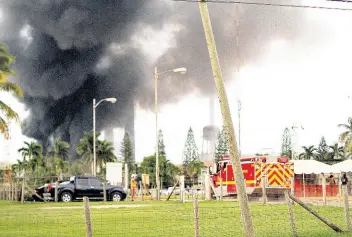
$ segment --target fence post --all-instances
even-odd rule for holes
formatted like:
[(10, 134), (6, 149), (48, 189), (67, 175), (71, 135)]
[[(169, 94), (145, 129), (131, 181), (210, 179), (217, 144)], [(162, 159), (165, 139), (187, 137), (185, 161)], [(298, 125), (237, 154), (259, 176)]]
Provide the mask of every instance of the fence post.
[(11, 201), (12, 185), (10, 182), (10, 185), (8, 187), (8, 200)]
[(194, 231), (195, 237), (199, 237), (200, 236), (199, 233), (199, 222), (198, 203), (198, 199), (196, 193), (194, 195)]
[(55, 194), (54, 192), (55, 198), (55, 202), (58, 202), (58, 189), (59, 183), (57, 180), (55, 183)]
[(185, 201), (185, 191), (184, 193), (185, 187), (184, 189), (185, 185), (185, 176), (183, 175), (181, 175), (179, 179), (180, 193), (180, 201), (184, 203)]
[(267, 200), (266, 187), (266, 175), (263, 175), (262, 178), (262, 192), (263, 204), (266, 204)]
[(341, 177), (341, 173), (339, 173), (338, 178), (338, 194), (340, 205), (341, 208), (341, 202), (343, 197), (341, 196), (343, 196), (342, 192)]
[(129, 188), (129, 174), (128, 165), (129, 164), (125, 163), (125, 176), (124, 180), (125, 184), (123, 185), (125, 185), (125, 189), (126, 193), (128, 192)]
[(224, 200), (223, 199), (223, 186), (222, 183), (223, 185), (222, 181), (222, 177), (220, 177), (220, 201)]
[(14, 201), (14, 185), (15, 185), (12, 181), (11, 186), (11, 201)]
[(347, 231), (351, 231), (351, 223), (350, 214), (348, 198), (348, 192), (347, 185), (342, 185), (343, 193), (344, 204), (344, 208), (346, 223), (346, 227)]
[(285, 191), (285, 196), (286, 202), (288, 206), (289, 215), (290, 219), (290, 223), (292, 231), (294, 237), (298, 237), (295, 225), (293, 212), (292, 209), (292, 203), (289, 196), (288, 191)]
[(6, 184), (5, 187), (5, 200), (9, 200), (9, 188)]
[(25, 184), (25, 175), (23, 175), (22, 183), (21, 194), (21, 204), (25, 203), (24, 202), (24, 198)]
[(16, 180), (15, 189), (15, 201), (18, 201), (19, 200), (18, 193), (18, 189), (17, 182)]
[(305, 175), (303, 172), (303, 197), (305, 200), (306, 197), (306, 195), (305, 188), (306, 190), (305, 185)]
[(205, 200), (211, 200), (211, 191), (210, 182), (210, 178), (208, 174), (205, 174), (204, 181), (205, 188), (204, 189)]
[(90, 210), (89, 201), (88, 197), (84, 196), (86, 197), (83, 197), (84, 205), (85, 214), (86, 228), (86, 237), (92, 237), (92, 228), (91, 221)]
[(104, 194), (103, 192), (104, 196), (104, 202), (107, 202), (107, 198), (106, 187), (106, 181), (104, 178), (103, 186), (103, 190)]
[(327, 205), (326, 194), (326, 180), (324, 174), (322, 174), (322, 187), (323, 201), (323, 205), (325, 206)]
[(143, 202), (144, 200), (144, 191), (142, 183), (142, 181), (139, 181), (139, 184), (141, 192), (141, 198)]

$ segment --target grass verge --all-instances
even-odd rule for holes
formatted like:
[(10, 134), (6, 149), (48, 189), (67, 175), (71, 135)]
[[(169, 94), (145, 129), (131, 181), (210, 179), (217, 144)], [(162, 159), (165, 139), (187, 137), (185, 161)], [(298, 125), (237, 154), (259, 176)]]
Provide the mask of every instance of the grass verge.
[[(90, 202), (91, 206), (107, 205), (110, 207), (102, 209), (96, 208), (91, 209), (93, 236), (122, 236), (126, 237), (143, 236), (170, 236), (194, 236), (193, 204), (174, 201), (165, 202), (144, 201), (142, 202), (128, 202), (116, 203)], [(67, 204), (59, 203), (27, 203), (23, 205), (12, 202), (0, 201), (0, 236), (8, 237), (15, 236), (85, 236), (85, 223), (83, 205), (82, 201)], [(243, 233), (238, 203), (230, 202), (199, 202), (200, 236), (243, 236)], [(287, 205), (271, 204), (266, 205), (251, 203), (251, 211), (257, 236), (292, 236), (289, 221)], [(294, 213), (298, 236), (320, 237), (351, 236), (351, 234), (345, 233), (339, 234), (335, 232), (297, 205), (294, 205)], [(319, 213), (343, 229), (345, 228), (343, 208), (335, 207), (312, 207)], [(113, 208), (117, 204), (122, 204), (127, 206), (133, 204), (148, 204), (145, 206), (126, 208)], [(82, 206), (82, 209), (66, 209), (71, 206)], [(47, 207), (66, 207), (62, 209), (51, 209)]]

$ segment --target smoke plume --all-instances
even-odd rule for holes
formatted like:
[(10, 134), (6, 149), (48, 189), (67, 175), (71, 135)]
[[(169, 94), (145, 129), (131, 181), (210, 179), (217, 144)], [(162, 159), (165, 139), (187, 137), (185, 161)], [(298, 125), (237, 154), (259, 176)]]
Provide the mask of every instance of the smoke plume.
[[(158, 64), (160, 71), (182, 66), (189, 70), (185, 76), (165, 74), (160, 82), (160, 102), (174, 102), (187, 94), (196, 90), (205, 95), (214, 92), (214, 84), (199, 11), (197, 3), (183, 3), (166, 0), (33, 0), (12, 0), (0, 3), (3, 14), (1, 25), (0, 40), (8, 45), (17, 58), (16, 69), (18, 75), (15, 79), (25, 92), (24, 102), (30, 111), (30, 116), (26, 119), (23, 130), (24, 134), (39, 140), (46, 144), (50, 136), (59, 136), (75, 145), (84, 132), (92, 129), (92, 100), (108, 97), (117, 97), (117, 104), (104, 103), (97, 109), (97, 130), (124, 125), (133, 137), (134, 103), (146, 108), (153, 104), (153, 67)], [(275, 38), (295, 39), (299, 37), (305, 29), (297, 28), (304, 19), (303, 11), (281, 8), (271, 8), (256, 6), (238, 6), (238, 17), (240, 24), (240, 62), (236, 58), (236, 4), (209, 4), (219, 54), (223, 68), (223, 73), (226, 80), (232, 79), (232, 74), (238, 63), (242, 65), (259, 59), (266, 49), (266, 43)], [(156, 33), (163, 30), (169, 31), (168, 45), (164, 42), (162, 36), (155, 38)], [(156, 41), (152, 50), (142, 45)]]

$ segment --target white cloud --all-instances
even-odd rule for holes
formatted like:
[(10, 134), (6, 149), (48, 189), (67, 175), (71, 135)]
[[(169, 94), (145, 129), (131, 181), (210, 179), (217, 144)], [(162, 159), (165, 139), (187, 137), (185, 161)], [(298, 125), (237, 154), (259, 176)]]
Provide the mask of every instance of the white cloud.
[(29, 24), (25, 24), (27, 25), (24, 25), (22, 29), (21, 29), (19, 34), (22, 39), (24, 43), (22, 44), (24, 44), (24, 48), (26, 48), (32, 43), (33, 39), (32, 32), (31, 33), (32, 29), (32, 28)]
[(165, 24), (161, 30), (156, 30), (149, 26), (142, 23), (137, 29), (135, 35), (131, 38), (135, 48), (140, 48), (142, 51), (148, 58), (150, 62), (154, 62), (161, 56), (169, 49), (175, 45), (174, 39), (174, 35), (179, 32), (183, 28), (179, 25), (175, 24)]
[[(20, 154), (16, 150), (21, 147), (24, 141), (31, 140), (27, 137), (22, 135), (20, 125), (12, 121), (9, 128), (10, 130), (10, 138), (6, 141), (2, 135), (0, 135), (0, 162), (13, 162), (20, 158)], [(22, 121), (29, 115), (29, 111), (27, 111), (22, 103), (21, 103), (9, 93), (0, 92), (0, 100), (3, 101), (8, 105), (16, 112), (18, 113), (20, 118)]]

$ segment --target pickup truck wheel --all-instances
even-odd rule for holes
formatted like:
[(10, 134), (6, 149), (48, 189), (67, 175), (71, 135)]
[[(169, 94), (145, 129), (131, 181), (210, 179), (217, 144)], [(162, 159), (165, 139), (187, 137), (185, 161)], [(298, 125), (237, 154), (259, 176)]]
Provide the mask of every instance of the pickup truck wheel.
[(116, 192), (112, 193), (112, 201), (117, 202), (121, 201), (122, 200), (122, 196), (119, 192)]
[(63, 192), (61, 195), (61, 200), (64, 202), (71, 202), (72, 200), (72, 194), (69, 192)]

